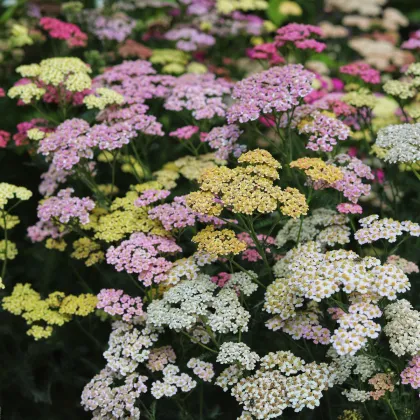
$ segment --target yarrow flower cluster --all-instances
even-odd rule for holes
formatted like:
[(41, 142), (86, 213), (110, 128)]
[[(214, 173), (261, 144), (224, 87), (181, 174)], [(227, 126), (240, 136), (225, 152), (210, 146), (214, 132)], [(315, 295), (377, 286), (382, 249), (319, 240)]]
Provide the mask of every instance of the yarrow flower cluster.
[(52, 38), (65, 40), (67, 44), (70, 48), (77, 47), (82, 47), (86, 45), (88, 37), (84, 32), (82, 32), (78, 26), (74, 24), (64, 22), (58, 19), (47, 17), (41, 18), (39, 23), (42, 28), (47, 31), (50, 37)]
[(301, 103), (304, 97), (313, 90), (312, 85), (314, 78), (314, 74), (304, 69), (302, 65), (289, 65), (282, 67), (274, 67), (266, 71), (261, 72), (244, 79), (236, 84), (233, 90), (232, 97), (238, 101), (229, 108), (227, 116), (229, 123), (254, 121), (265, 114), (280, 113), (290, 111)]
[(319, 53), (323, 51), (328, 46), (324, 43), (319, 41), (311, 37), (322, 37), (323, 33), (321, 28), (316, 26), (303, 24), (291, 23), (284, 26), (277, 30), (275, 40), (276, 45), (281, 48), (286, 45), (292, 45), (299, 49), (303, 49), (304, 50), (309, 49)]
[(130, 322), (135, 317), (143, 315), (143, 303), (141, 297), (136, 297), (134, 298), (124, 293), (123, 290), (109, 289), (102, 289), (97, 296), (98, 299), (97, 308), (102, 309), (107, 313), (111, 315), (120, 315), (125, 322)]

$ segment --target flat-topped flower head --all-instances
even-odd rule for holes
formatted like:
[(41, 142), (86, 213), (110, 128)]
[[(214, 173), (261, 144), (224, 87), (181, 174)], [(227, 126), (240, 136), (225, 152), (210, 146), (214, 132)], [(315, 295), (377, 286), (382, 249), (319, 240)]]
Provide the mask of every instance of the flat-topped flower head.
[(313, 90), (312, 85), (315, 76), (311, 71), (305, 70), (301, 64), (289, 65), (282, 67), (274, 67), (266, 71), (261, 72), (244, 79), (236, 84), (233, 90), (232, 97), (238, 101), (229, 108), (227, 116), (229, 123), (239, 122), (243, 123), (256, 120), (265, 114), (279, 113), (289, 111), (300, 104), (305, 96)]

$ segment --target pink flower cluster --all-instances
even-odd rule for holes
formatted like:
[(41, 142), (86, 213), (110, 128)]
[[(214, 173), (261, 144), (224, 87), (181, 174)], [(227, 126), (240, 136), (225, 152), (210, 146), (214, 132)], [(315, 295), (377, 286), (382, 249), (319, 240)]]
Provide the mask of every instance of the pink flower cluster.
[(379, 84), (381, 81), (380, 72), (369, 65), (369, 64), (362, 61), (357, 61), (340, 67), (340, 71), (341, 73), (360, 77), (364, 82), (374, 84)]
[(117, 247), (112, 246), (107, 250), (106, 257), (108, 264), (114, 265), (117, 271), (125, 271), (128, 273), (134, 273), (138, 274), (138, 279), (146, 286), (150, 286), (152, 282), (159, 283), (166, 279), (168, 271), (172, 268), (173, 264), (165, 258), (160, 255), (165, 254), (172, 254), (183, 250), (176, 244), (175, 239), (154, 235), (149, 235), (142, 233), (133, 233), (129, 239), (124, 241)]
[(150, 219), (158, 219), (166, 230), (181, 229), (190, 226), (194, 226), (197, 222), (206, 223), (211, 223), (215, 225), (222, 225), (224, 222), (220, 219), (195, 212), (186, 205), (185, 196), (176, 196), (171, 204), (163, 204), (155, 207), (148, 212)]
[(218, 78), (213, 74), (208, 73), (206, 74), (185, 74), (176, 79), (175, 83), (171, 92), (166, 100), (164, 105), (165, 109), (175, 111), (181, 111), (184, 109), (191, 111), (194, 118), (198, 120), (205, 119), (210, 119), (216, 116), (224, 117), (226, 113), (226, 106), (223, 101), (223, 96), (231, 93), (232, 83), (222, 78)]
[(195, 134), (199, 131), (199, 127), (194, 125), (189, 125), (177, 129), (177, 130), (171, 132), (168, 134), (172, 137), (175, 137), (182, 140), (187, 140), (189, 139)]
[(343, 179), (334, 183), (332, 187), (342, 192), (345, 197), (353, 203), (356, 203), (362, 195), (366, 196), (370, 193), (371, 187), (369, 184), (364, 184), (362, 179), (369, 180), (373, 180), (374, 176), (369, 166), (365, 164), (359, 159), (355, 157), (351, 157), (345, 154), (340, 154), (335, 157), (334, 161), (340, 168), (344, 175)]
[(4, 130), (0, 130), (0, 148), (6, 148), (7, 145), (10, 140), (11, 135), (10, 134), (10, 133)]
[(225, 125), (221, 127), (215, 127), (205, 136), (204, 141), (208, 143), (212, 149), (216, 150), (215, 155), (217, 159), (227, 160), (230, 154), (237, 158), (246, 151), (246, 146), (244, 145), (237, 144), (237, 140), (243, 132), (239, 128), (237, 125), (234, 124), (230, 125)]
[(413, 50), (420, 49), (420, 30), (418, 30), (411, 34), (410, 33), (410, 38), (401, 45), (401, 48), (406, 49)]
[[(237, 234), (237, 238), (241, 241), (247, 243), (247, 248), (241, 255), (242, 259), (251, 262), (256, 262), (262, 259), (261, 255), (259, 253), (256, 248), (256, 244), (255, 243), (249, 234), (245, 232), (240, 232), (242, 233)], [(260, 233), (257, 237), (258, 241), (264, 245), (266, 253), (271, 253), (271, 249), (268, 245), (275, 245), (275, 238)]]
[(185, 28), (179, 28), (173, 29), (169, 31), (164, 35), (167, 40), (176, 41), (176, 48), (180, 50), (187, 51), (195, 51), (203, 47), (207, 47), (211, 46), (215, 44), (215, 38), (211, 35), (201, 32), (194, 28), (183, 27)]
[[(64, 169), (58, 169), (52, 162), (46, 172), (40, 175), (42, 180), (38, 188), (41, 195), (46, 196), (52, 196), (58, 187), (58, 185), (66, 182), (68, 177), (73, 174), (73, 171), (68, 171)], [(90, 162), (93, 164), (95, 162)]]
[(404, 369), (401, 373), (402, 384), (409, 384), (413, 389), (417, 389), (420, 388), (420, 356), (415, 356), (409, 363), (408, 367)]
[(32, 243), (43, 242), (47, 238), (51, 238), (56, 239), (60, 238), (65, 235), (66, 231), (60, 231), (57, 226), (55, 226), (51, 220), (46, 222), (42, 221), (38, 221), (35, 225), (28, 227), (27, 232), (28, 236)]
[(77, 47), (81, 47), (86, 46), (87, 42), (87, 35), (83, 32), (82, 32), (78, 26), (71, 23), (67, 23), (55, 18), (47, 17), (42, 17), (39, 22), (41, 27), (48, 32), (51, 37), (57, 39), (65, 40), (67, 44), (70, 48)]
[(300, 133), (310, 134), (309, 141), (306, 148), (315, 151), (331, 152), (337, 143), (337, 140), (344, 141), (349, 137), (350, 133), (349, 127), (339, 120), (323, 114), (319, 113), (315, 116), (314, 120), (300, 128)]
[(168, 197), (171, 193), (170, 191), (166, 190), (155, 190), (151, 189), (143, 192), (138, 199), (135, 200), (134, 205), (140, 207), (149, 205), (158, 201), (163, 200)]
[(231, 274), (226, 272), (221, 272), (216, 275), (211, 277), (211, 281), (217, 285), (218, 287), (223, 288), (227, 282), (231, 279)]
[(141, 297), (130, 297), (129, 295), (125, 294), (123, 290), (109, 289), (102, 289), (97, 296), (98, 299), (97, 308), (102, 309), (107, 313), (111, 315), (120, 315), (125, 322), (130, 322), (133, 317), (143, 315), (143, 303)]
[(247, 56), (254, 60), (265, 60), (269, 62), (272, 66), (285, 63), (285, 59), (280, 55), (275, 44), (273, 43), (265, 43), (257, 45), (252, 48), (247, 49)]
[(80, 161), (81, 157), (91, 159), (93, 156), (92, 147), (94, 147), (95, 143), (91, 136), (87, 135), (90, 129), (89, 125), (85, 120), (74, 118), (65, 121), (57, 127), (56, 131), (39, 142), (38, 152), (46, 156), (52, 156), (52, 161), (56, 168), (60, 170), (64, 169), (69, 170)]
[(256, 120), (264, 114), (287, 112), (296, 107), (302, 102), (303, 98), (313, 90), (312, 83), (315, 76), (312, 72), (305, 70), (301, 64), (287, 65), (283, 67), (274, 67), (266, 71), (261, 72), (244, 79), (236, 84), (233, 90), (232, 97), (238, 101), (228, 109), (228, 122), (233, 123), (238, 121), (242, 123), (250, 121)]
[(95, 202), (88, 197), (80, 198), (71, 196), (74, 191), (72, 188), (68, 188), (59, 191), (56, 196), (47, 199), (38, 206), (38, 216), (41, 221), (46, 222), (56, 219), (63, 223), (68, 223), (71, 219), (73, 220), (77, 219), (79, 223), (84, 224), (89, 223), (89, 213), (95, 206)]
[(300, 49), (310, 49), (320, 53), (326, 48), (326, 44), (317, 40), (312, 38), (313, 36), (317, 36), (321, 37), (323, 34), (321, 28), (311, 25), (291, 23), (279, 28), (276, 33), (275, 42), (278, 47), (282, 47), (287, 44), (291, 44)]
[(339, 213), (346, 214), (362, 214), (363, 212), (363, 210), (361, 206), (357, 204), (351, 203), (341, 203), (336, 207)]

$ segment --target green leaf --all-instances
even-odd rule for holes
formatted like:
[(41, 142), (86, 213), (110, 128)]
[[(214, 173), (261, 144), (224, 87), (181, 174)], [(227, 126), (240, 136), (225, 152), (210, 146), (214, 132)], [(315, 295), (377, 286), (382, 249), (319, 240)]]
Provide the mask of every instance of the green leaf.
[(280, 11), (280, 4), (284, 1), (282, 0), (269, 0), (269, 5), (266, 11), (268, 17), (275, 25), (280, 26), (287, 18), (287, 16), (283, 15)]

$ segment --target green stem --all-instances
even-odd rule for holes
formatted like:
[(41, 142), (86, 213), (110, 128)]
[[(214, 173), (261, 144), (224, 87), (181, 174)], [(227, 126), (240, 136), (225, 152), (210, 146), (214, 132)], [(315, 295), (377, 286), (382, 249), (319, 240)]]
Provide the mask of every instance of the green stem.
[(248, 271), (242, 267), (232, 259), (231, 261), (233, 265), (243, 272), (245, 273), (252, 278), (253, 281), (263, 288), (266, 289), (266, 287), (259, 281), (257, 277), (254, 276)]
[(209, 351), (213, 353), (218, 354), (218, 351), (215, 350), (205, 345), (199, 341), (190, 336), (189, 334), (183, 331), (180, 332), (183, 334), (191, 340), (192, 342), (197, 344)]
[(5, 275), (7, 266), (8, 256), (7, 258), (8, 252), (8, 243), (7, 224), (6, 211), (3, 210), (2, 215), (4, 226), (4, 239), (5, 243), (4, 252), (4, 258), (0, 279), (4, 280)]
[(397, 415), (389, 399), (386, 396), (385, 400), (387, 403), (392, 413), (395, 420), (399, 420)]

